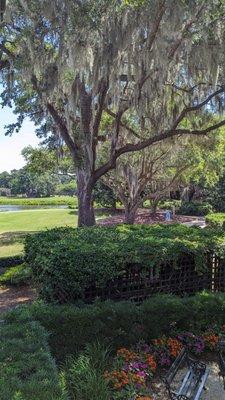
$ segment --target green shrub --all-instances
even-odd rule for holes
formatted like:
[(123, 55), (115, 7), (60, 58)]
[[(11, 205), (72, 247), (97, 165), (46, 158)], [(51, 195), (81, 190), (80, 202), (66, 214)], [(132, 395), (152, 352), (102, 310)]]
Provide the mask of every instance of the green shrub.
[(181, 205), (181, 200), (166, 200), (164, 201), (160, 201), (158, 206), (161, 210), (162, 209), (172, 210), (174, 206), (177, 209), (179, 209)]
[(213, 209), (211, 204), (204, 202), (205, 203), (197, 202), (183, 202), (177, 212), (178, 214), (192, 216), (204, 216), (210, 213), (212, 213)]
[(32, 271), (30, 267), (25, 263), (23, 263), (23, 264), (9, 268), (1, 275), (0, 276), (0, 285), (3, 284), (13, 285), (17, 286), (24, 285), (30, 283), (32, 276)]
[(7, 268), (22, 264), (24, 261), (24, 256), (22, 255), (14, 255), (16, 256), (1, 257), (0, 260), (0, 268)]
[(137, 265), (141, 267), (144, 272), (155, 266), (160, 272), (160, 267), (165, 260), (176, 267), (180, 266), (180, 258), (185, 253), (194, 257), (196, 268), (200, 272), (205, 270), (206, 260), (206, 252), (213, 251), (220, 252), (220, 242), (224, 242), (224, 237), (221, 232), (205, 230), (196, 227), (192, 228), (182, 225), (159, 225), (149, 226), (145, 225), (127, 226), (122, 225), (115, 227), (98, 227), (73, 229), (67, 228), (54, 229), (27, 237), (25, 246), (26, 260), (32, 269), (35, 281), (40, 289), (40, 296), (49, 302), (57, 301), (61, 303), (72, 302), (85, 298), (85, 290), (95, 283), (96, 287), (107, 291), (107, 285), (110, 280), (123, 274), (125, 269)]
[[(188, 298), (182, 298), (170, 295), (157, 295), (139, 305), (131, 302), (104, 302), (84, 307), (47, 305), (41, 302), (37, 302), (32, 305), (22, 307), (9, 313), (7, 318), (10, 323), (21, 321), (21, 325), (31, 318), (38, 321), (49, 333), (49, 345), (54, 356), (59, 362), (65, 361), (67, 357), (72, 355), (76, 356), (86, 348), (88, 344), (93, 344), (97, 340), (106, 347), (110, 346), (112, 351), (125, 346), (129, 347), (136, 344), (142, 339), (148, 342), (155, 338), (170, 334), (174, 331), (186, 331), (190, 330), (197, 333), (205, 330), (214, 324), (225, 325), (225, 294), (202, 293)], [(103, 357), (95, 357), (98, 367), (102, 362)], [(94, 348), (91, 353), (94, 354)]]
[(1, 400), (10, 400), (14, 399), (21, 400), (64, 400), (62, 394), (55, 364), (50, 354), (47, 342), (47, 334), (38, 322), (30, 321), (19, 321), (13, 322), (7, 322), (1, 321), (0, 328), (0, 336), (1, 340), (0, 353), (0, 396)]
[(224, 228), (225, 230), (225, 213), (213, 213), (206, 216), (206, 221), (209, 226), (214, 227)]

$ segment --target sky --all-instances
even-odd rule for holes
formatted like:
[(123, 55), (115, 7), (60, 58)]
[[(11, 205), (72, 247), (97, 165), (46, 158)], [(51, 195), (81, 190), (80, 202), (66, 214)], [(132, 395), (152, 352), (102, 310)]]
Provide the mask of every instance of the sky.
[(25, 162), (21, 154), (22, 149), (27, 146), (30, 145), (35, 148), (38, 145), (39, 141), (35, 134), (35, 130), (34, 126), (32, 122), (28, 120), (25, 121), (20, 132), (19, 133), (15, 133), (10, 137), (4, 135), (4, 126), (11, 123), (15, 122), (16, 119), (15, 116), (10, 108), (0, 109), (0, 173), (4, 171), (8, 171), (9, 172), (13, 169), (18, 169), (24, 166)]

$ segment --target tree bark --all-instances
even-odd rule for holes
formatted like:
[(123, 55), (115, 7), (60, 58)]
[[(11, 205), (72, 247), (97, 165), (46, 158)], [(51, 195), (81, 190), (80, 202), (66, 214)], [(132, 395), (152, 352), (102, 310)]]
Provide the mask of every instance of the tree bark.
[(137, 210), (138, 209), (138, 205), (126, 205), (125, 208), (125, 222), (126, 224), (130, 224), (130, 225), (134, 224)]
[(78, 227), (87, 226), (91, 226), (95, 225), (95, 217), (93, 205), (93, 201), (92, 194), (94, 186), (94, 185), (91, 181), (86, 175), (83, 170), (77, 172), (77, 185), (78, 207)]
[(157, 200), (151, 200), (151, 204), (150, 202), (151, 208), (151, 214), (155, 215), (157, 210), (158, 202), (159, 204), (159, 199), (155, 199)]

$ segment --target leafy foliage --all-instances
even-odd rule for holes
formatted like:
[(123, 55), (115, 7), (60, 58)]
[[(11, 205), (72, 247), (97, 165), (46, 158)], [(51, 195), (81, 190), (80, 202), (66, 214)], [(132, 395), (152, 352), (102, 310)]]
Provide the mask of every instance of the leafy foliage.
[(224, 174), (217, 183), (213, 186), (207, 189), (207, 197), (208, 201), (212, 204), (216, 211), (223, 212), (225, 212), (225, 174)]
[[(147, 342), (164, 335), (169, 335), (171, 331), (191, 331), (196, 333), (206, 331), (209, 326), (225, 324), (225, 294), (202, 293), (195, 296), (183, 298), (170, 295), (156, 295), (140, 304), (132, 302), (103, 302), (83, 307), (81, 303), (80, 307), (70, 306), (55, 306), (40, 302), (35, 303), (29, 306), (23, 306), (16, 310), (11, 311), (7, 316), (7, 321), (12, 323), (20, 321), (21, 326), (28, 320), (33, 319), (39, 321), (49, 333), (49, 344), (53, 355), (59, 362), (63, 362), (70, 356), (78, 356), (80, 352), (84, 350), (88, 344), (93, 344), (97, 341), (107, 348), (109, 345), (113, 352), (120, 347), (129, 347), (143, 340)], [(102, 352), (95, 359), (99, 366), (102, 362)], [(92, 346), (92, 354), (96, 354)]]
[(7, 270), (1, 275), (0, 276), (0, 285), (5, 284), (17, 286), (24, 285), (31, 282), (32, 274), (32, 270), (25, 263), (20, 265), (12, 267)]
[(210, 226), (215, 227), (221, 227), (225, 228), (225, 213), (214, 213), (212, 214), (208, 214), (206, 217), (206, 221)]
[(160, 225), (150, 226), (138, 225), (132, 227), (126, 226), (73, 229), (66, 228), (55, 229), (27, 237), (25, 246), (26, 260), (32, 269), (35, 281), (40, 289), (40, 296), (48, 301), (73, 302), (84, 297), (86, 289), (95, 283), (97, 288), (106, 288), (107, 282), (123, 274), (125, 269), (137, 264), (142, 267), (143, 271), (153, 267), (160, 269), (160, 263), (167, 261), (176, 267), (180, 256), (184, 253), (192, 254), (195, 258), (196, 270), (201, 271), (205, 270), (206, 252), (212, 250), (223, 256), (223, 251), (224, 235), (220, 232), (187, 227), (182, 225)]
[(98, 181), (94, 189), (93, 196), (93, 198), (95, 202), (103, 207), (116, 208), (116, 197), (112, 189), (103, 182), (101, 180), (99, 181)]
[(89, 399), (98, 400), (110, 400), (110, 393), (109, 388), (105, 379), (103, 375), (104, 369), (106, 368), (109, 361), (109, 355), (106, 349), (101, 345), (97, 342), (87, 346), (85, 351), (70, 363), (69, 372), (67, 377), (68, 381), (69, 393), (71, 393), (71, 398), (75, 400), (79, 398), (83, 400)]
[(212, 212), (213, 210), (212, 205), (206, 202), (183, 202), (177, 212), (177, 213), (182, 215), (197, 216), (204, 216)]

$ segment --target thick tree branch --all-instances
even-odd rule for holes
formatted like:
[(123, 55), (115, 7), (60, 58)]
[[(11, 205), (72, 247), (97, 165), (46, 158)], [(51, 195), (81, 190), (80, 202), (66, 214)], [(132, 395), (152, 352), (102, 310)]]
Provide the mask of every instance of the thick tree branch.
[(225, 125), (225, 120), (218, 123), (201, 130), (176, 129), (167, 130), (158, 135), (155, 135), (150, 138), (135, 144), (129, 143), (122, 147), (116, 150), (108, 162), (96, 170), (93, 177), (94, 181), (96, 181), (104, 174), (115, 167), (117, 158), (124, 154), (131, 152), (139, 151), (150, 146), (154, 144), (173, 137), (181, 135), (189, 135), (202, 136), (206, 135), (211, 132), (216, 130)]
[(98, 109), (96, 114), (93, 126), (93, 135), (95, 139), (97, 138), (100, 124), (105, 102), (105, 100), (109, 86), (108, 79), (106, 80), (102, 79), (104, 80), (101, 80), (99, 90)]
[[(138, 135), (138, 133), (133, 129), (129, 126), (120, 120), (120, 126), (124, 128), (130, 133), (135, 136), (135, 137), (140, 139), (140, 135)], [(105, 110), (107, 114), (111, 116), (115, 119), (116, 119), (116, 114), (110, 110), (108, 109)]]
[(168, 54), (169, 59), (173, 59), (174, 56), (176, 52), (182, 43), (184, 38), (185, 38), (186, 33), (190, 31), (189, 30), (194, 23), (199, 17), (203, 10), (205, 6), (204, 2), (201, 7), (198, 10), (193, 18), (187, 21), (182, 30), (180, 35), (174, 44), (169, 52), (169, 56)]
[(58, 127), (62, 138), (65, 142), (70, 150), (72, 155), (73, 155), (74, 160), (77, 157), (78, 147), (74, 142), (70, 136), (68, 131), (67, 127), (62, 118), (52, 104), (48, 103), (47, 105), (47, 109), (52, 118)]
[(204, 107), (206, 105), (214, 98), (218, 95), (225, 92), (225, 88), (223, 87), (222, 87), (208, 96), (204, 101), (193, 106), (187, 107), (184, 108), (179, 116), (176, 120), (173, 126), (173, 129), (175, 129), (187, 114), (191, 112), (197, 111)]
[(156, 14), (156, 18), (153, 24), (153, 26), (147, 43), (147, 47), (149, 51), (151, 50), (154, 42), (156, 38), (157, 33), (159, 29), (163, 16), (166, 10), (166, 5), (165, 7), (166, 1), (164, 0), (159, 2), (159, 6), (157, 11)]

